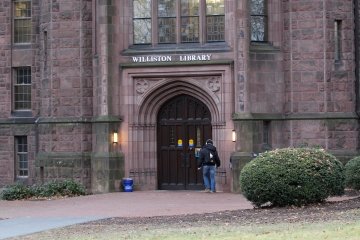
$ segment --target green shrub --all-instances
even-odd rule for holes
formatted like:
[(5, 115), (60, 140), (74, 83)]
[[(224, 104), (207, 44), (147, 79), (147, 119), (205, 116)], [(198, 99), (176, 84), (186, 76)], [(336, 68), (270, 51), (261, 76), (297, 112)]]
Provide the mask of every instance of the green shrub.
[(18, 183), (10, 186), (7, 186), (1, 195), (1, 199), (8, 200), (25, 199), (33, 197), (38, 198), (48, 198), (58, 196), (72, 196), (85, 195), (85, 187), (79, 183), (73, 180), (54, 180), (41, 185), (26, 186)]
[(73, 196), (81, 195), (85, 195), (86, 191), (85, 187), (77, 182), (73, 180), (64, 180), (63, 183), (63, 190), (62, 194), (64, 195)]
[(53, 196), (44, 185), (34, 185), (30, 187), (29, 187), (32, 191), (33, 192), (33, 196), (36, 196), (38, 198), (50, 197)]
[(345, 164), (345, 183), (346, 187), (358, 190), (360, 190), (360, 157), (355, 157)]
[(45, 197), (54, 196), (63, 196), (68, 194), (64, 194), (64, 190), (66, 186), (63, 181), (58, 180), (54, 180), (49, 182), (48, 182), (43, 185), (44, 190), (43, 193)]
[(80, 184), (73, 180), (54, 180), (39, 186), (33, 186), (34, 191), (36, 196), (41, 197), (62, 196), (71, 196), (84, 195), (85, 193), (85, 188)]
[(1, 193), (1, 199), (6, 200), (14, 200), (25, 199), (33, 196), (33, 194), (31, 190), (28, 187), (21, 183), (15, 183), (17, 184), (6, 186), (5, 188)]
[(245, 197), (258, 207), (265, 204), (269, 204), (274, 206), (301, 205), (323, 201), (328, 197), (332, 195), (340, 195), (344, 193), (344, 186), (345, 178), (343, 164), (332, 155), (320, 149), (302, 148), (287, 148), (285, 149), (278, 149), (264, 153), (245, 165), (240, 175), (240, 186)]

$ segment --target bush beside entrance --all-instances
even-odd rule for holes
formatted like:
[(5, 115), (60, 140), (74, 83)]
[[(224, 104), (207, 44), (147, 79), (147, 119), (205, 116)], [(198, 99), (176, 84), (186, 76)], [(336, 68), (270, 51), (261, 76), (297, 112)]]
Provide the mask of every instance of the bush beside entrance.
[(74, 196), (85, 195), (85, 187), (79, 183), (73, 180), (54, 180), (41, 185), (26, 186), (21, 183), (17, 183), (13, 185), (8, 186), (2, 191), (0, 195), (0, 199), (7, 200), (16, 200), (34, 198), (47, 198), (63, 196), (70, 196), (68, 197)]
[(345, 168), (345, 172), (346, 182), (345, 180), (346, 187), (358, 190), (360, 190), (360, 156), (352, 159), (348, 162), (346, 163)]
[(343, 164), (332, 155), (321, 149), (301, 148), (287, 148), (266, 152), (246, 164), (240, 174), (240, 187), (245, 197), (255, 205), (259, 207), (265, 204), (275, 206), (302, 205), (324, 201), (327, 197), (335, 195), (340, 195), (344, 193), (344, 189), (345, 177)]

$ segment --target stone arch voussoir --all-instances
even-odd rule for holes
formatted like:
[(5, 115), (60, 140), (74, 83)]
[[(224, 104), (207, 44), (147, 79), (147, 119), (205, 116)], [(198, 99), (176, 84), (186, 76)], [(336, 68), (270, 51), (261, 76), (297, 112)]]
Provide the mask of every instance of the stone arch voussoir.
[(161, 84), (144, 95), (144, 98), (140, 101), (137, 115), (138, 117), (137, 119), (138, 123), (149, 124), (155, 124), (156, 122), (157, 114), (161, 106), (168, 100), (176, 96), (181, 94), (185, 94), (190, 95), (198, 99), (204, 103), (208, 107), (212, 117), (212, 122), (218, 122), (221, 120), (220, 115), (220, 110), (219, 101), (216, 100), (217, 96), (210, 91), (194, 82), (170, 79), (165, 81)]

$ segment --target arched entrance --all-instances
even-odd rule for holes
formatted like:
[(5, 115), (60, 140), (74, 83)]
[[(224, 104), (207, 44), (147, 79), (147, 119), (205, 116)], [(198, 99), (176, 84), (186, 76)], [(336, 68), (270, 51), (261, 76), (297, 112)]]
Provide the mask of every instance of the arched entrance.
[[(232, 76), (232, 69), (230, 65), (211, 65), (211, 69), (196, 65), (195, 66), (175, 66), (160, 68), (148, 67), (140, 68), (123, 68), (123, 76), (122, 99), (127, 107), (121, 108), (124, 118), (121, 124), (120, 137), (121, 141), (120, 146), (125, 157), (125, 173), (134, 180), (136, 190), (177, 189), (190, 189), (203, 188), (201, 174), (195, 167), (195, 163), (190, 155), (189, 162), (194, 165), (185, 171), (181, 166), (169, 169), (169, 164), (178, 164), (182, 153), (188, 148), (189, 137), (193, 138), (195, 146), (201, 146), (207, 138), (212, 138), (217, 148), (224, 167), (223, 173), (218, 175), (217, 184), (219, 190), (229, 189), (230, 174), (226, 174), (229, 164), (230, 155), (234, 148), (230, 135), (233, 128), (232, 116), (233, 108), (232, 102), (233, 90), (231, 82)], [(188, 96), (189, 101), (197, 104), (199, 109), (203, 108), (205, 114), (199, 115), (200, 111), (194, 117), (190, 117), (191, 104), (182, 104), (190, 107), (186, 110), (189, 114), (180, 117), (184, 121), (188, 121), (188, 131), (183, 124), (182, 130), (176, 130), (188, 135), (183, 141), (182, 151), (176, 148), (178, 136), (175, 136), (175, 129), (182, 123), (177, 119), (178, 112), (174, 117), (168, 116), (162, 117), (167, 106), (172, 102), (172, 106), (179, 105), (176, 100), (179, 96)], [(183, 172), (176, 178), (184, 180), (170, 179), (175, 173)], [(170, 130), (174, 132), (173, 140), (166, 140), (170, 135)], [(200, 127), (200, 131), (195, 130), (198, 123)], [(200, 141), (197, 140), (197, 135), (200, 135)], [(174, 157), (174, 162), (169, 161)]]
[[(158, 175), (158, 189), (169, 190), (196, 190), (203, 189), (202, 172), (197, 169), (195, 154), (196, 148), (200, 148), (208, 138), (212, 138), (211, 114), (207, 106), (196, 98), (183, 94), (172, 98), (163, 104), (158, 113), (157, 121), (158, 157), (157, 171)], [(182, 147), (178, 145), (180, 139), (182, 143)]]

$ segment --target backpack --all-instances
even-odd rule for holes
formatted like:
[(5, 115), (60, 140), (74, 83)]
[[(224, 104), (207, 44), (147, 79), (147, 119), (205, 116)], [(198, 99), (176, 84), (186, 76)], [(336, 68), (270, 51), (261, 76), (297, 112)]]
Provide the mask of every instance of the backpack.
[(207, 152), (205, 156), (205, 163), (211, 163), (215, 164), (215, 160), (214, 155), (211, 151), (207, 150)]
[(210, 151), (209, 154), (210, 163), (215, 163), (214, 156)]

